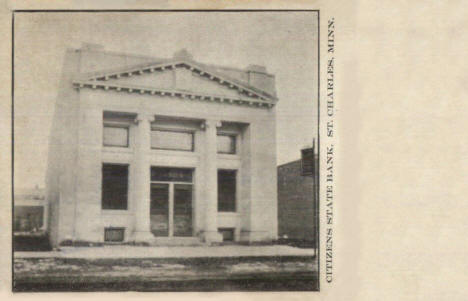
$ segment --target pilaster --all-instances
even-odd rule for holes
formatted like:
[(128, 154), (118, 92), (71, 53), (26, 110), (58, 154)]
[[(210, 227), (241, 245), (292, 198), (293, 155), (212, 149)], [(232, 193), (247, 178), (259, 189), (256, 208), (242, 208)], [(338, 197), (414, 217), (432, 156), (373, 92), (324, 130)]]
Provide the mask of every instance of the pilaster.
[(205, 175), (205, 200), (206, 204), (205, 209), (205, 228), (203, 234), (205, 242), (212, 243), (222, 242), (222, 236), (218, 231), (218, 224), (217, 220), (218, 210), (217, 204), (218, 193), (217, 188), (218, 184), (217, 173), (217, 127), (221, 126), (221, 122), (217, 120), (206, 120), (205, 123)]
[(134, 176), (135, 180), (134, 191), (134, 198), (135, 206), (134, 210), (135, 218), (135, 230), (131, 240), (138, 242), (148, 242), (154, 238), (150, 230), (150, 165), (149, 161), (151, 140), (151, 122), (154, 121), (154, 115), (150, 115), (145, 113), (140, 113), (134, 121), (138, 124), (136, 133), (135, 150), (134, 159), (135, 171)]

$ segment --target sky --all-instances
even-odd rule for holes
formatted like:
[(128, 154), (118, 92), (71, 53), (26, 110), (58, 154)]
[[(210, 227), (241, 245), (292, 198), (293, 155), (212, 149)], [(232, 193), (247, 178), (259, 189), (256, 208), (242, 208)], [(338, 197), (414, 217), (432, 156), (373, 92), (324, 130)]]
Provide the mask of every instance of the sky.
[(80, 48), (83, 43), (101, 44), (105, 50), (165, 58), (171, 58), (176, 51), (185, 48), (192, 54), (195, 60), (204, 63), (244, 68), (251, 64), (266, 66), (268, 72), (276, 75), (276, 88), (279, 101), (276, 106), (277, 122), (277, 165), (300, 159), (300, 149), (311, 144), (313, 138), (317, 137), (317, 70), (318, 66), (317, 47), (317, 12), (177, 12), (75, 13), (16, 13), (14, 23), (14, 157), (15, 187), (44, 187), (47, 164), (48, 142), (64, 55), (67, 48)]

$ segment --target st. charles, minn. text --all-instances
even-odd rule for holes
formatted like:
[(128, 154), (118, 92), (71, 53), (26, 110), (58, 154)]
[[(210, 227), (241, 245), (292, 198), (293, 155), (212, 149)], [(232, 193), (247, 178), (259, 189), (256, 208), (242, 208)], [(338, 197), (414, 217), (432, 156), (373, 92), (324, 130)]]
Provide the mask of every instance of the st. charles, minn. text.
[(334, 100), (334, 64), (335, 60), (334, 56), (335, 50), (335, 22), (334, 18), (328, 19), (327, 50), (328, 56), (327, 63), (326, 89), (327, 131), (326, 156), (326, 196), (325, 200), (326, 226), (325, 249), (326, 258), (325, 263), (326, 271), (325, 275), (327, 283), (331, 283), (333, 279), (333, 212), (334, 190), (334, 154), (335, 150), (333, 142), (334, 132), (334, 117), (335, 113)]

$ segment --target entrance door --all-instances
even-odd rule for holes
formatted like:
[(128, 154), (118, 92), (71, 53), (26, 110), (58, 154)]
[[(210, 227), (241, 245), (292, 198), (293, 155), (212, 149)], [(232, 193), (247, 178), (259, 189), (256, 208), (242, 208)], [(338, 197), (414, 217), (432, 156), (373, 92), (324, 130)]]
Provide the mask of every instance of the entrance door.
[(151, 186), (151, 199), (150, 210), (151, 232), (156, 236), (169, 236), (169, 184), (156, 184), (152, 183)]
[(182, 184), (174, 184), (174, 236), (192, 236), (192, 185)]
[(150, 208), (151, 230), (155, 236), (178, 237), (188, 237), (193, 236), (192, 199), (192, 178), (193, 170), (184, 168), (151, 167), (151, 204)]

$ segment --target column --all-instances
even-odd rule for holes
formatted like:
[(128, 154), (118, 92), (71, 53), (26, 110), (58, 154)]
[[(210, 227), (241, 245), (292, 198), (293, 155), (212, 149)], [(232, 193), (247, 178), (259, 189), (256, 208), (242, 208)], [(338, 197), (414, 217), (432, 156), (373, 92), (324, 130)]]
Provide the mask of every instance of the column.
[(169, 237), (173, 237), (174, 235), (174, 185), (175, 184), (171, 183), (169, 185), (169, 206), (168, 215), (169, 213), (168, 220), (168, 235)]
[(43, 224), (41, 228), (41, 230), (50, 231), (49, 227), (48, 226), (49, 208), (49, 203), (46, 201), (42, 203), (43, 207)]
[(135, 229), (133, 235), (132, 241), (143, 242), (148, 242), (154, 238), (150, 230), (150, 165), (149, 161), (151, 146), (151, 123), (154, 119), (154, 115), (138, 114), (136, 121), (138, 125), (137, 129), (137, 133), (135, 141), (134, 166), (134, 171), (133, 175), (134, 179), (134, 187), (135, 191), (134, 195), (135, 211)]
[(218, 194), (217, 189), (218, 185), (217, 172), (217, 127), (221, 126), (221, 122), (216, 120), (205, 120), (205, 152), (204, 156), (205, 172), (205, 221), (204, 238), (205, 242), (210, 243), (222, 242), (222, 235), (218, 231), (217, 217), (218, 213)]

